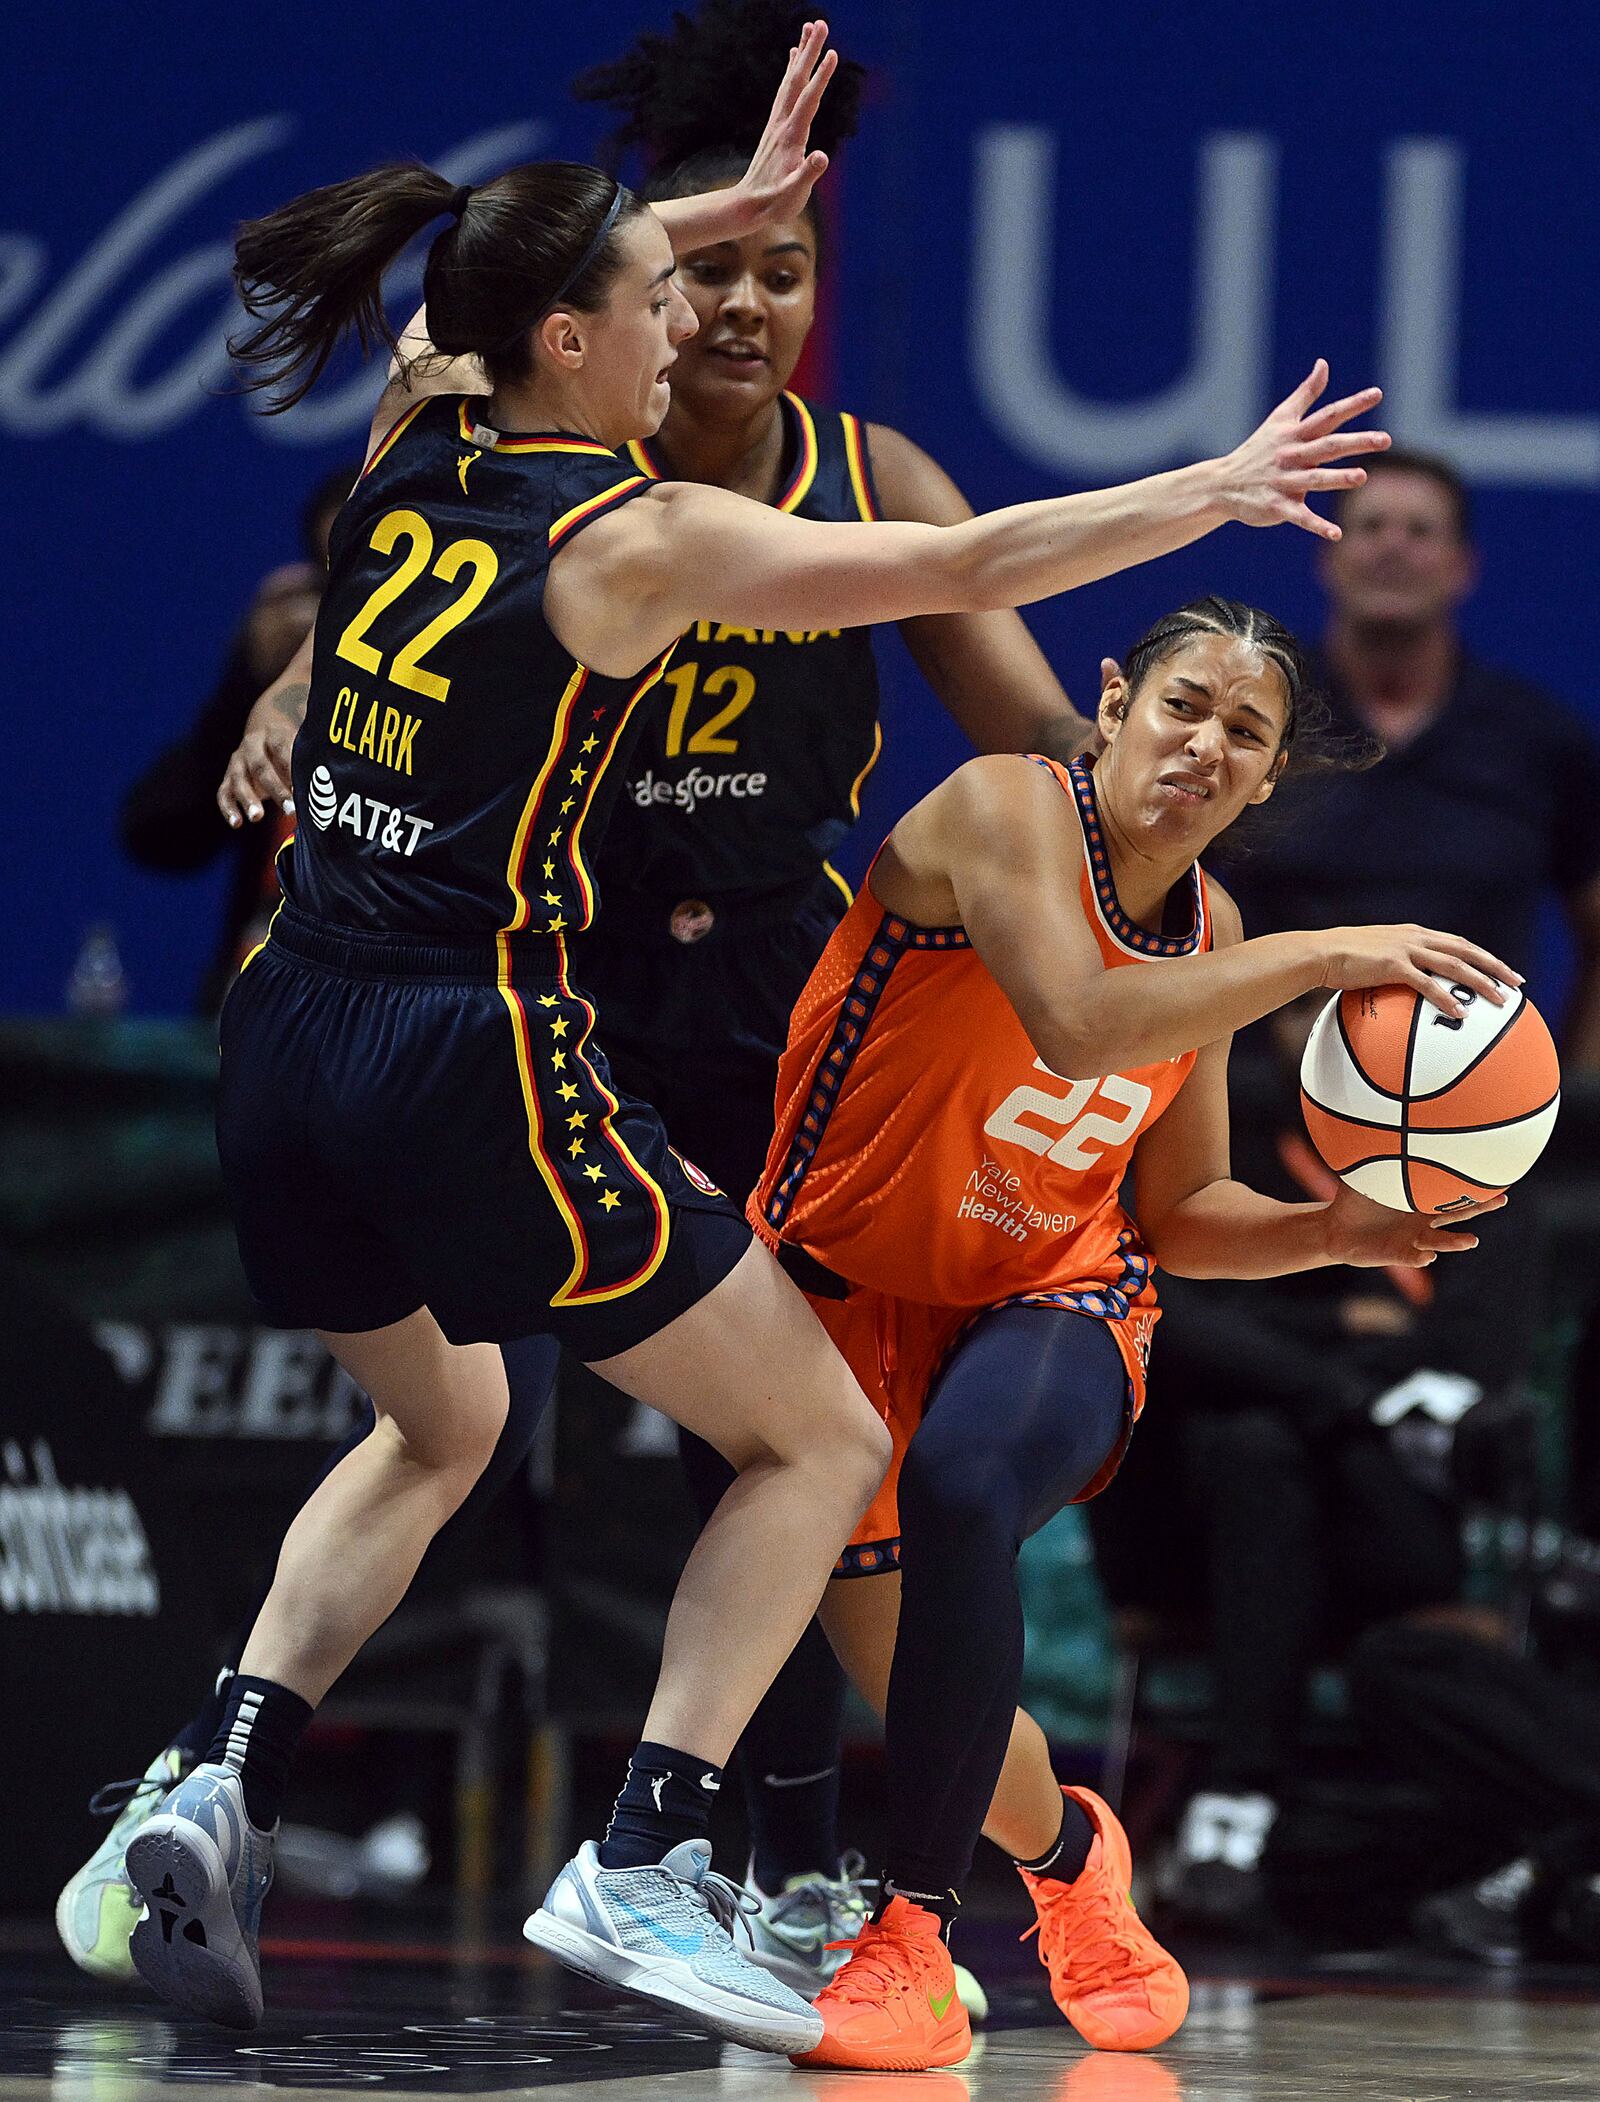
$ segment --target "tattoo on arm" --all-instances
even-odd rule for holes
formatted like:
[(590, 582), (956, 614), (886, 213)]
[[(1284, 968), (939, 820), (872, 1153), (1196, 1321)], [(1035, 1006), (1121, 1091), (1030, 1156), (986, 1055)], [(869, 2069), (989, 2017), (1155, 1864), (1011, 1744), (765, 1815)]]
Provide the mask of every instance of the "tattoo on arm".
[(276, 712), (286, 721), (298, 727), (305, 718), (309, 694), (309, 683), (302, 681), (285, 687), (274, 696), (273, 705)]

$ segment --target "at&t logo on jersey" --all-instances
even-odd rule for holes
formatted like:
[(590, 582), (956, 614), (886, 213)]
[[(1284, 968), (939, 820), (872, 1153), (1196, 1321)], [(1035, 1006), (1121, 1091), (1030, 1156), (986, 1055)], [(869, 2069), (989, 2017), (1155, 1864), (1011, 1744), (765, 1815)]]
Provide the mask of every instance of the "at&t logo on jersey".
[(421, 837), (434, 829), (433, 821), (421, 819), (390, 803), (352, 791), (341, 802), (330, 769), (320, 764), (313, 770), (306, 801), (312, 821), (321, 832), (335, 825), (381, 847), (410, 859)]

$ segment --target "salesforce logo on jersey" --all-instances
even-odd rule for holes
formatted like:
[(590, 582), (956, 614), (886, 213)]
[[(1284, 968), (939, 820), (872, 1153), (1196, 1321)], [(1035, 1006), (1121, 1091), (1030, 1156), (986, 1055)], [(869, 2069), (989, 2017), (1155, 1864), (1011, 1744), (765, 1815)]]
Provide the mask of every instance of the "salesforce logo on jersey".
[(668, 806), (687, 811), (695, 811), (702, 802), (726, 797), (737, 800), (762, 797), (767, 789), (768, 775), (762, 771), (710, 773), (692, 766), (678, 781), (658, 780), (651, 768), (628, 786), (628, 792), (640, 808)]
[(5, 1440), (0, 1488), (0, 1612), (19, 1615), (44, 1613), (154, 1617), (160, 1609), (160, 1589), (148, 1540), (133, 1499), (124, 1487), (66, 1487), (59, 1481), (49, 1443), (36, 1438), (27, 1454), (18, 1440)]

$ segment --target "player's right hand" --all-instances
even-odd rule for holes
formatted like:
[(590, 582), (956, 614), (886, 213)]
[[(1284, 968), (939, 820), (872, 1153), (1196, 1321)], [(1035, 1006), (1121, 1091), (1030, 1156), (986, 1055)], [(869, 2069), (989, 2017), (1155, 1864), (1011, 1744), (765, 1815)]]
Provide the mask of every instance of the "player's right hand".
[(1465, 1012), (1450, 990), (1458, 984), (1503, 1006), (1509, 991), (1523, 984), (1522, 976), (1488, 951), (1460, 937), (1412, 924), (1405, 925), (1341, 927), (1310, 934), (1321, 968), (1318, 984), (1339, 991), (1393, 984), (1408, 985), (1453, 1021)]
[(1312, 511), (1306, 499), (1313, 493), (1349, 490), (1365, 482), (1365, 471), (1358, 467), (1335, 467), (1331, 462), (1387, 449), (1392, 441), (1386, 431), (1347, 431), (1342, 427), (1381, 402), (1382, 390), (1374, 386), (1319, 409), (1314, 406), (1327, 388), (1330, 369), (1320, 357), (1305, 380), (1219, 465), (1223, 479), (1218, 499), (1227, 516), (1254, 527), (1289, 522), (1332, 542), (1341, 538), (1340, 526)]
[(244, 822), (260, 822), (268, 802), (277, 799), (287, 815), (293, 813), (291, 767), (292, 746), (303, 708), (303, 697), (297, 708), (284, 706), (289, 696), (277, 688), (260, 697), (251, 710), (241, 741), (229, 761), (217, 793), (217, 804), (229, 826), (236, 829)]

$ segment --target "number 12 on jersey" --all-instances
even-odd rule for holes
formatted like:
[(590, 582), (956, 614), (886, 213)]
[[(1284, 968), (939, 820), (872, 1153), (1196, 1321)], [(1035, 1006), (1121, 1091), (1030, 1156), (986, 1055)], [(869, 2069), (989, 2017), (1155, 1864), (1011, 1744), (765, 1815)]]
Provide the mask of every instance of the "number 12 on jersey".
[[(1016, 1145), (1066, 1168), (1080, 1171), (1091, 1168), (1106, 1148), (1122, 1144), (1136, 1132), (1152, 1100), (1151, 1089), (1122, 1075), (1066, 1082), (1069, 1092), (1062, 1096), (1028, 1084), (1016, 1087), (984, 1124), (984, 1135)], [(1110, 1117), (1089, 1106), (1094, 1101), (1116, 1106), (1121, 1113)], [(1034, 1060), (1035, 1068), (1060, 1084), (1060, 1078), (1040, 1059)], [(1046, 1129), (1021, 1121), (1026, 1115), (1037, 1119)]]

